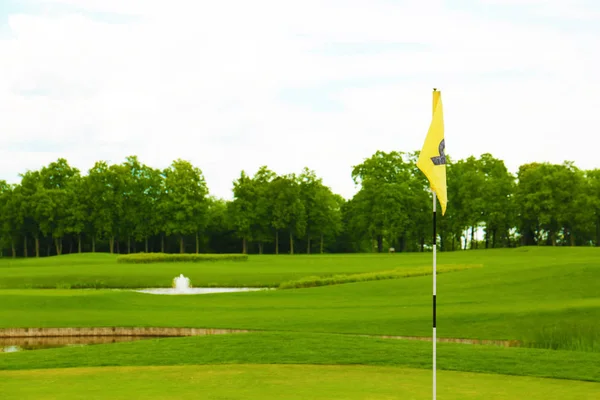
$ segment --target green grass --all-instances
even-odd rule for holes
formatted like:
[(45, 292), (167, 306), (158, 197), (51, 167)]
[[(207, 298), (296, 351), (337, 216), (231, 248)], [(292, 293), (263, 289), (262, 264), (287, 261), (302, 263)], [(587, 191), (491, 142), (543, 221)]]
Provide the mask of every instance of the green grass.
[[(256, 333), (179, 338), (156, 339), (81, 347), (60, 348), (0, 354), (0, 370), (41, 369), (112, 366), (155, 366), (209, 364), (295, 364), (396, 366), (427, 369), (432, 369), (432, 346), (429, 342), (370, 338), (345, 335), (324, 334), (269, 333)], [(490, 373), (592, 381), (600, 382), (600, 354), (592, 353), (473, 345), (449, 343), (439, 343), (437, 366), (441, 370)]]
[[(394, 270), (353, 274), (349, 275), (319, 276), (310, 276), (297, 280), (284, 282), (280, 284), (279, 289), (304, 288), (326, 286), (338, 284), (353, 283), (380, 280), (405, 278), (412, 277), (433, 275), (432, 267), (416, 267), (412, 268), (403, 268)], [(436, 274), (461, 271), (467, 269), (481, 267), (481, 265), (441, 265), (436, 267)]]
[(420, 255), (350, 255), (250, 256), (247, 262), (221, 261), (198, 264), (194, 263), (168, 262), (155, 265), (118, 263), (115, 255), (96, 253), (87, 253), (55, 257), (20, 259), (0, 258), (0, 289), (53, 289), (62, 287), (79, 288), (126, 288), (171, 287), (173, 278), (181, 273), (190, 278), (194, 286), (251, 287), (277, 287), (284, 281), (295, 280), (310, 276), (328, 276), (387, 270), (401, 268), (410, 268), (431, 264), (430, 256)]
[[(127, 367), (60, 370), (1, 372), (0, 398), (7, 400), (20, 400), (25, 398), (46, 399), (127, 399), (135, 398), (162, 399), (200, 398), (210, 400), (259, 400), (273, 398), (294, 400), (307, 399), (320, 400), (341, 399), (356, 400), (360, 399), (379, 400), (401, 399), (406, 400), (431, 399), (431, 375), (430, 371), (384, 367), (346, 366), (237, 365), (231, 366)], [(521, 399), (534, 400), (596, 400), (600, 385), (595, 383), (451, 372), (439, 372), (438, 377), (438, 400), (517, 400)]]
[(566, 323), (562, 321), (557, 321), (554, 325), (544, 326), (532, 332), (528, 338), (524, 341), (524, 345), (529, 347), (536, 348), (553, 349), (594, 352), (600, 353), (600, 330), (598, 320), (594, 323), (588, 322), (584, 324), (577, 322)]
[(232, 261), (247, 261), (248, 256), (244, 254), (177, 254), (155, 253), (135, 253), (133, 254), (121, 255), (117, 256), (116, 260), (118, 263), (122, 263), (145, 264), (170, 262), (168, 263), (179, 262), (199, 262)]
[[(167, 326), (230, 328), (288, 331), (431, 336), (431, 276), (403, 279), (372, 281), (311, 288), (192, 296), (163, 296), (122, 291), (86, 290), (0, 290), (0, 327)], [(508, 250), (474, 251), (440, 254), (440, 264), (483, 264), (484, 268), (476, 268), (438, 276), (438, 336), (443, 337), (518, 340), (535, 339), (535, 332), (555, 326), (558, 321), (565, 325), (582, 326), (597, 326), (600, 312), (600, 248), (527, 248)], [(380, 256), (345, 256), (251, 257), (247, 263), (208, 263), (190, 270), (196, 274), (192, 281), (193, 286), (203, 286), (204, 282), (229, 283), (281, 283), (291, 275), (314, 274), (314, 270), (321, 270), (320, 275), (338, 274), (342, 271), (387, 270), (392, 263), (397, 268), (424, 264), (431, 255), (386, 255)], [(8, 270), (15, 270), (14, 274), (33, 276), (27, 270), (55, 270), (56, 266), (36, 266), (32, 262), (21, 267), (9, 265), (0, 269), (2, 275)], [(146, 267), (145, 274), (164, 274), (169, 286), (177, 268), (164, 263), (164, 268)], [(86, 269), (86, 274), (102, 269), (101, 265), (71, 266), (71, 270)], [(129, 277), (121, 271), (120, 280)], [(118, 265), (126, 270), (130, 265)]]
[[(121, 290), (73, 290), (77, 287), (170, 287), (173, 277), (181, 273), (190, 277), (194, 286), (279, 286), (284, 282), (315, 276), (327, 279), (338, 275), (370, 277), (386, 276), (385, 271), (397, 270), (408, 273), (430, 264), (430, 254), (273, 256), (250, 256), (247, 262), (220, 261), (204, 263), (121, 264), (113, 256), (102, 254), (73, 255), (44, 259), (0, 260), (0, 328), (23, 327), (147, 326), (229, 328), (262, 330), (271, 332), (213, 337), (169, 339), (74, 348), (40, 350), (0, 356), (0, 369), (121, 366), (144, 367), (149, 365), (166, 366), (185, 364), (366, 364), (399, 368), (431, 368), (431, 343), (367, 338), (340, 334), (431, 336), (431, 276), (418, 276), (407, 279), (366, 280), (338, 285), (255, 292), (189, 296), (161, 296)], [(600, 316), (600, 248), (519, 248), (519, 249), (439, 253), (439, 265), (480, 265), (484, 267), (438, 275), (438, 337), (522, 340), (528, 348), (509, 348), (438, 343), (438, 367), (446, 371), (491, 373), (599, 381), (600, 350), (597, 326)]]

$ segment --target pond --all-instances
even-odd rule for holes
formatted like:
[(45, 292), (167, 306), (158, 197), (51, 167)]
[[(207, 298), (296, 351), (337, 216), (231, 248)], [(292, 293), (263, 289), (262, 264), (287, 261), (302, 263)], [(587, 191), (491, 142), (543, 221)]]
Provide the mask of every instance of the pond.
[(170, 336), (64, 336), (62, 337), (26, 337), (0, 338), (0, 353), (9, 353), (30, 350), (36, 350), (52, 348), (78, 346), (84, 346), (98, 344), (106, 344), (111, 343), (135, 341), (147, 339), (153, 339)]

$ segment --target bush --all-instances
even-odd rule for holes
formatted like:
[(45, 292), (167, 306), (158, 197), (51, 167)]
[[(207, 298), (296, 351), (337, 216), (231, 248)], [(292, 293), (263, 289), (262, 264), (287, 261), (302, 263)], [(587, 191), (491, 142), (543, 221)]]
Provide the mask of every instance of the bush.
[[(283, 282), (279, 287), (281, 289), (304, 288), (359, 282), (390, 279), (397, 279), (409, 277), (432, 275), (432, 266), (425, 267), (407, 268), (386, 271), (372, 272), (347, 275), (338, 275), (322, 277), (316, 276), (305, 277), (294, 281)], [(442, 265), (437, 267), (437, 274), (449, 272), (459, 271), (472, 268), (481, 267), (481, 265)]]
[(247, 261), (248, 257), (246, 254), (176, 254), (154, 253), (137, 253), (135, 254), (121, 255), (117, 257), (117, 262), (122, 263), (133, 263), (138, 264), (149, 263), (172, 262), (197, 262), (220, 261)]

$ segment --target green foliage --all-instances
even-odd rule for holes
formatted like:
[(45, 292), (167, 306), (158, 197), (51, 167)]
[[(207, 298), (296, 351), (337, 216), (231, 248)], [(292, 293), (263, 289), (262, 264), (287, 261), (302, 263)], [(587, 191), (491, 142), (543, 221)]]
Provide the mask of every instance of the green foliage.
[(135, 253), (137, 254), (119, 255), (116, 259), (118, 263), (148, 264), (149, 263), (160, 263), (185, 262), (192, 263), (212, 261), (247, 261), (248, 256), (243, 254), (176, 254), (154, 253)]
[[(120, 165), (98, 160), (85, 176), (61, 158), (36, 171), (21, 173), (21, 183), (10, 185), (0, 182), (0, 254), (25, 257), (80, 252), (136, 253), (142, 246), (144, 251), (244, 253), (384, 252), (393, 247), (396, 252), (430, 251), (432, 246), (431, 197), (427, 180), (416, 164), (419, 152), (377, 152), (351, 169), (351, 175), (359, 190), (352, 198), (346, 200), (332, 191), (313, 170), (306, 167), (298, 173), (278, 174), (262, 165), (252, 177), (243, 171), (233, 185), (233, 199), (229, 201), (211, 197), (201, 169), (179, 159), (162, 171), (143, 164), (136, 156), (129, 156)], [(463, 249), (514, 247), (521, 245), (600, 246), (600, 170), (582, 171), (569, 161), (561, 164), (537, 163), (522, 165), (516, 177), (508, 171), (503, 161), (487, 154), (455, 161), (448, 156), (448, 211), (437, 224), (439, 250), (444, 251)]]
[[(281, 289), (304, 288), (361, 282), (391, 279), (397, 279), (411, 277), (432, 275), (433, 271), (431, 266), (426, 267), (406, 268), (386, 271), (382, 271), (347, 275), (339, 275), (319, 277), (320, 276), (311, 276), (293, 281), (284, 282), (278, 287)], [(437, 274), (450, 272), (454, 272), (472, 268), (482, 267), (482, 265), (438, 265), (436, 269)]]

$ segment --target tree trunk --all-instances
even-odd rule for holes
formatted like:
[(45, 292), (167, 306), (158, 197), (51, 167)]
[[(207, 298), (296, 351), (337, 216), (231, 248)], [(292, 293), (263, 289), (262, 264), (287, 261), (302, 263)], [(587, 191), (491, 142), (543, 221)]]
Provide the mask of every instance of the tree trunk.
[(323, 254), (324, 252), (324, 235), (325, 234), (321, 233), (320, 242), (320, 253)]
[(25, 235), (24, 237), (24, 257), (27, 258), (28, 256), (27, 238)]
[(36, 258), (39, 258), (40, 254), (40, 242), (38, 237), (36, 237), (35, 240), (35, 246)]
[(471, 228), (471, 249), (474, 249), (475, 247), (475, 230), (473, 225)]
[(289, 236), (290, 240), (290, 254), (293, 255), (294, 253), (294, 243), (293, 234), (290, 230)]
[(492, 232), (492, 248), (495, 248), (496, 244), (496, 233), (497, 235), (496, 231), (498, 230), (494, 229)]
[(109, 240), (109, 245), (110, 253), (113, 254), (114, 254), (114, 248), (115, 240), (114, 236), (111, 236)]
[(161, 253), (164, 253), (165, 251), (164, 238), (164, 234), (161, 234)]
[(276, 231), (276, 239), (275, 244), (276, 242), (276, 247), (275, 251), (276, 250), (275, 254), (278, 255), (279, 253), (279, 233), (277, 229)]
[(55, 246), (57, 254), (57, 255), (61, 255), (62, 253), (62, 239), (60, 238), (55, 238)]
[(309, 235), (307, 238), (307, 254), (310, 254), (311, 252), (311, 239)]
[(259, 254), (262, 255), (263, 253), (263, 243), (261, 242), (258, 243), (259, 250)]
[(11, 246), (12, 254), (12, 258), (16, 258), (16, 249), (14, 241), (14, 239), (11, 239)]
[(184, 239), (183, 235), (180, 235), (180, 254), (183, 254), (184, 252)]
[(571, 247), (574, 247), (575, 245), (575, 233), (574, 235), (573, 230), (570, 230), (570, 243)]
[(127, 254), (130, 254), (131, 246), (131, 242), (129, 234), (127, 237)]
[(424, 237), (421, 237), (420, 242), (420, 252), (424, 252), (424, 247), (425, 241)]
[(382, 253), (383, 249), (383, 236), (381, 235), (377, 235), (377, 249), (378, 253)]
[(146, 236), (145, 241), (145, 253), (148, 253), (148, 239)]
[(199, 237), (198, 233), (195, 234), (196, 246), (196, 254), (199, 254)]
[(242, 245), (243, 249), (242, 250), (243, 254), (247, 254), (247, 240), (245, 236), (242, 239)]
[(122, 253), (120, 251), (120, 244), (119, 240), (115, 240), (116, 249), (116, 253), (118, 254)]
[(452, 235), (452, 239), (451, 250), (454, 251), (455, 249), (455, 235)]
[(82, 251), (82, 246), (81, 233), (79, 233), (78, 236), (78, 253), (81, 253)]
[(95, 253), (96, 251), (96, 237), (94, 234), (92, 237), (92, 252)]

